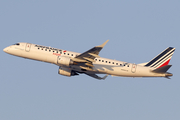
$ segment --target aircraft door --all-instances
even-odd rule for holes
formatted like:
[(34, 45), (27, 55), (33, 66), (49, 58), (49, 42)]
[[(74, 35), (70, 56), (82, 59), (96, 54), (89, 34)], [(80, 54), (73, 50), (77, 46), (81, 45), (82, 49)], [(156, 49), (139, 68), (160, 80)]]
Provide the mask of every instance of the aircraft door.
[(31, 47), (31, 44), (29, 43), (27, 43), (25, 49), (26, 52), (29, 52)]
[(59, 55), (57, 58), (57, 64), (60, 64), (60, 61), (61, 59)]
[(134, 64), (132, 66), (131, 72), (132, 70), (132, 73), (135, 73), (136, 71), (137, 66), (138, 65)]

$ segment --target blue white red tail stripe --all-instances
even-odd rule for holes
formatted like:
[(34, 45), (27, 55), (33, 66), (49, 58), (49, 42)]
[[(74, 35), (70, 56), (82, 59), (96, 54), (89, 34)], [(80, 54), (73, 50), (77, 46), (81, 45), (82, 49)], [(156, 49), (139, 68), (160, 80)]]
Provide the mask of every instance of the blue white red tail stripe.
[(149, 62), (144, 66), (148, 66), (147, 67), (159, 68), (169, 64), (169, 62), (175, 50), (175, 48), (171, 47), (168, 48), (161, 53)]

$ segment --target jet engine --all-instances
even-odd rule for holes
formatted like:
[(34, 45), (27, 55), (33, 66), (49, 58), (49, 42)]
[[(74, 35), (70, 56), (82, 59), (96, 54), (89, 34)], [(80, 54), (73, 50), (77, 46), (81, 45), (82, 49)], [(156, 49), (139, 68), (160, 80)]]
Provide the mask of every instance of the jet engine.
[(68, 57), (59, 56), (57, 59), (57, 64), (60, 65), (69, 66), (73, 64), (73, 61)]
[(71, 76), (79, 75), (79, 74), (72, 70), (68, 68), (60, 67), (59, 66), (58, 74), (59, 74), (70, 77)]

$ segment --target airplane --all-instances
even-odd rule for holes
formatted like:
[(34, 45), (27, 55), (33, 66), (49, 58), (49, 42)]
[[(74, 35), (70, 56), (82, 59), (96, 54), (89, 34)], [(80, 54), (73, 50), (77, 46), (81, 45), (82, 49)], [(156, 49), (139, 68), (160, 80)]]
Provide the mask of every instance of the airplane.
[[(58, 74), (70, 77), (75, 76), (81, 74), (85, 74), (91, 77), (95, 78), (99, 80), (103, 80), (109, 75), (113, 76), (130, 77), (164, 77), (170, 79), (168, 78), (174, 74), (167, 72), (168, 70), (172, 65), (169, 65), (169, 63), (173, 54), (175, 50), (175, 48), (171, 47), (169, 47), (162, 52), (154, 58), (148, 62), (144, 63), (136, 64), (115, 60), (99, 57), (99, 53), (103, 48), (109, 40), (105, 41), (102, 45), (96, 46), (89, 50), (83, 53), (72, 52), (70, 51), (45, 46), (34, 44), (22, 42), (14, 44), (3, 49), (3, 51), (9, 54), (16, 56), (34, 60), (50, 63), (54, 64), (58, 66), (59, 66), (58, 73)], [(107, 74), (103, 77), (101, 77), (96, 74)]]

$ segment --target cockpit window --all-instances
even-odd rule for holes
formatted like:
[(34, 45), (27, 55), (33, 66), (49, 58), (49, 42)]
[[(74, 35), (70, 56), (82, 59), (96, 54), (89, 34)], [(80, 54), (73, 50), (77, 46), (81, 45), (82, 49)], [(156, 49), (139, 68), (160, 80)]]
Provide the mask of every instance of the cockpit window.
[(17, 44), (13, 44), (16, 45), (21, 45), (19, 43), (15, 43)]

